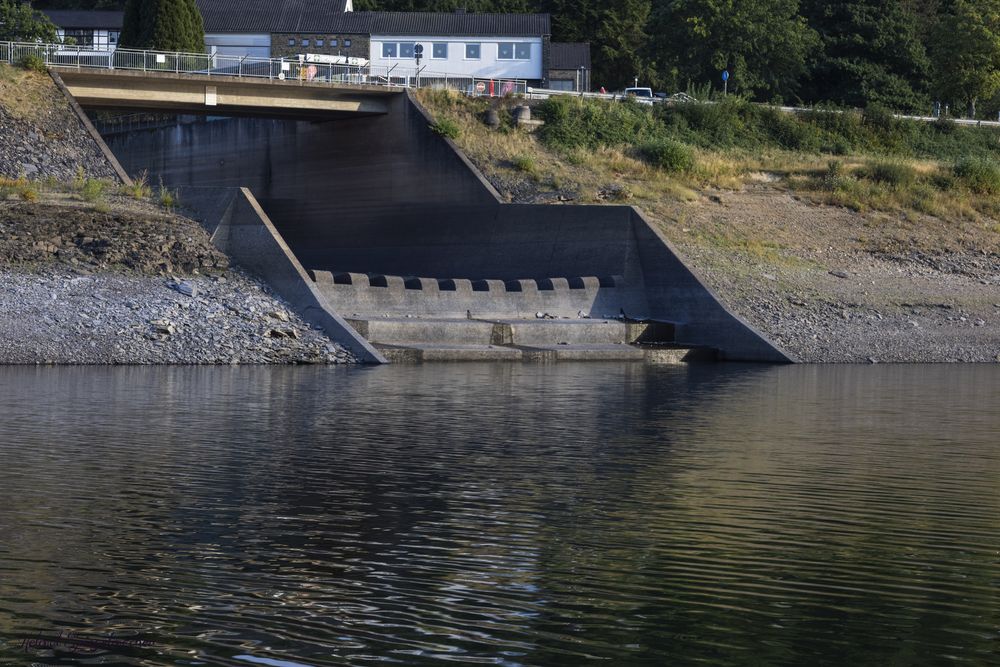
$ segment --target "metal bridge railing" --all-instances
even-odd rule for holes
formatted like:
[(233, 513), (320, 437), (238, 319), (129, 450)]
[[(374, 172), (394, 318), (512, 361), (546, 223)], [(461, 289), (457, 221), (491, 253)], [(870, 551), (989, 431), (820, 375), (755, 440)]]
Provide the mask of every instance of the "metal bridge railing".
[(127, 49), (99, 50), (74, 45), (0, 42), (0, 62), (16, 64), (33, 55), (50, 67), (82, 69), (124, 70), (168, 74), (196, 74), (215, 77), (256, 78), (318, 84), (344, 84), (396, 88), (429, 88), (454, 89), (473, 96), (500, 96), (527, 93), (526, 80), (501, 78), (482, 78), (428, 71), (417, 67), (378, 67), (343, 64), (313, 63), (292, 59)]

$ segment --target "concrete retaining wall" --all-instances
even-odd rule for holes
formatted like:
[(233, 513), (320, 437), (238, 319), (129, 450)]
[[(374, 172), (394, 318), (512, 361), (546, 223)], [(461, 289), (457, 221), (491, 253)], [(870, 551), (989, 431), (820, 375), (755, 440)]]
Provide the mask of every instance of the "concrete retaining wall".
[(207, 228), (211, 231), (213, 243), (243, 268), (263, 280), (278, 294), (290, 304), (303, 319), (320, 328), (332, 339), (349, 350), (361, 361), (367, 363), (386, 363), (385, 358), (338, 315), (306, 273), (251, 193), (245, 188), (220, 189), (216, 188), (182, 188), (180, 192), (181, 201), (203, 219)]
[[(517, 205), (501, 204), (497, 193), (451, 142), (434, 135), (425, 114), (403, 94), (392, 98), (387, 116), (324, 122), (296, 122), (244, 119), (222, 120), (113, 138), (109, 143), (131, 172), (147, 168), (154, 179), (161, 177), (170, 185), (250, 186), (303, 267), (315, 272), (321, 292), (343, 313), (450, 315), (472, 313), (516, 317), (542, 311), (575, 316), (579, 309), (597, 316), (626, 314), (674, 322), (680, 342), (718, 347), (727, 359), (789, 362), (789, 357), (728, 311), (636, 210), (630, 207)], [(588, 291), (535, 290), (540, 281), (586, 278), (607, 282)], [(351, 273), (384, 276), (386, 285), (337, 282), (332, 276)], [(488, 291), (471, 290), (472, 281), (499, 280)], [(406, 289), (406, 279), (421, 279), (422, 290)], [(506, 287), (508, 282), (529, 281), (520, 293)], [(452, 291), (439, 289), (448, 279), (463, 287)], [(621, 277), (612, 287), (606, 280)]]

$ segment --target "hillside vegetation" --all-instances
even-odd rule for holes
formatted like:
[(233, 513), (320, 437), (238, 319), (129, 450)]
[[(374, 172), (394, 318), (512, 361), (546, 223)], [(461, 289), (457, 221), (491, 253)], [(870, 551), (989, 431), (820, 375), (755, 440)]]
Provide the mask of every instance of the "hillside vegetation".
[[(677, 202), (694, 202), (716, 190), (739, 190), (751, 184), (789, 192), (809, 201), (845, 207), (857, 212), (873, 212), (923, 220), (929, 250), (942, 243), (949, 247), (957, 243), (995, 251), (1000, 243), (1000, 133), (991, 128), (959, 126), (950, 121), (930, 123), (895, 119), (885, 110), (871, 109), (864, 113), (825, 108), (794, 115), (733, 98), (715, 103), (650, 106), (564, 97), (549, 99), (533, 107), (533, 116), (546, 122), (534, 135), (513, 128), (509, 109), (518, 102), (471, 99), (443, 91), (421, 91), (419, 98), (436, 116), (456, 126), (458, 143), (511, 200), (634, 203), (661, 219), (675, 218)], [(501, 128), (492, 131), (482, 120), (489, 105), (500, 104)]]

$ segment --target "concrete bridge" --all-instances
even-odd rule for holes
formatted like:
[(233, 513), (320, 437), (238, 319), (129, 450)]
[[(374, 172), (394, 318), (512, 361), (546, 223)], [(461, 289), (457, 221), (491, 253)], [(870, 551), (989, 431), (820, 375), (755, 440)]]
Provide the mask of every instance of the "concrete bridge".
[(83, 69), (59, 68), (59, 73), (69, 91), (81, 106), (89, 108), (130, 108), (177, 113), (229, 116), (283, 117), (300, 119), (341, 118), (388, 113), (388, 98), (401, 95), (401, 89), (336, 83), (165, 72), (148, 72), (113, 69)]

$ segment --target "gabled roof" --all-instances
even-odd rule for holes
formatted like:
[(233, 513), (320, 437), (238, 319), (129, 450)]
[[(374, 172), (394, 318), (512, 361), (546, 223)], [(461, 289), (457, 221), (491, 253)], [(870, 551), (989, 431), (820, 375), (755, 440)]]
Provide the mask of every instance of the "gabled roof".
[(124, 12), (118, 11), (64, 10), (41, 10), (58, 27), (64, 29), (94, 29), (121, 30)]
[(347, 0), (195, 0), (204, 19), (205, 33), (328, 32), (330, 23), (345, 14)]
[(550, 46), (550, 69), (569, 70), (574, 70), (584, 67), (589, 70), (591, 68), (590, 43), (559, 43), (553, 42)]
[[(537, 37), (551, 34), (549, 14), (508, 14), (421, 12), (346, 12), (347, 0), (196, 0), (203, 18), (205, 33), (335, 33), (412, 36)], [(78, 10), (52, 10), (45, 12), (58, 27), (64, 28), (121, 30), (123, 12)], [(586, 63), (589, 68), (589, 46)]]
[(205, 33), (344, 33), (385, 35), (470, 36), (539, 36), (551, 34), (549, 14), (505, 14), (414, 12), (346, 12), (347, 0), (196, 0), (203, 17)]
[[(354, 12), (355, 17), (367, 22), (367, 29), (363, 31), (374, 35), (479, 36), (539, 36), (551, 34), (549, 14), (511, 14), (412, 12)], [(344, 18), (351, 17), (349, 12)]]

